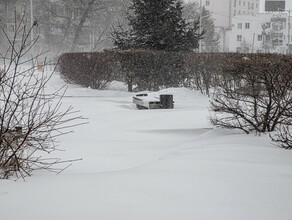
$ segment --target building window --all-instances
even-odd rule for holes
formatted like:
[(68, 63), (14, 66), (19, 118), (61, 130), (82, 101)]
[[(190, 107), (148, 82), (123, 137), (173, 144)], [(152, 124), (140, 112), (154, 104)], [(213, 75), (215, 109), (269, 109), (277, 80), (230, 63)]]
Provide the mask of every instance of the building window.
[(267, 22), (266, 25), (267, 28), (271, 28), (271, 22)]
[(245, 6), (245, 1), (243, 1), (243, 6)]
[(238, 13), (239, 14), (242, 12), (239, 10)]
[(236, 10), (234, 10), (234, 16), (236, 16)]
[(239, 7), (241, 5), (241, 1), (239, 1)]
[(206, 0), (206, 4), (205, 2), (206, 6), (210, 6), (210, 0)]
[(242, 29), (242, 23), (238, 23), (238, 29)]
[(250, 29), (250, 23), (245, 23), (245, 29)]
[(270, 41), (271, 40), (271, 36), (269, 35), (265, 35), (265, 39), (266, 41)]
[(236, 47), (236, 52), (238, 53), (242, 53), (242, 48), (240, 47)]
[(242, 41), (242, 35), (237, 35), (237, 41)]
[(234, 0), (234, 7), (236, 7), (236, 1), (238, 0)]
[(258, 35), (258, 41), (263, 41), (263, 35)]

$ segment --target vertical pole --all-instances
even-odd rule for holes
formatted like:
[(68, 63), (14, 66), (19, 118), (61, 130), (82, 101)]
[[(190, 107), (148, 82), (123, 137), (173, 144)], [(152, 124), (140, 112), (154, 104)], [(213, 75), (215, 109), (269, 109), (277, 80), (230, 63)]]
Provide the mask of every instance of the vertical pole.
[(92, 24), (90, 21), (90, 33), (89, 37), (90, 43), (90, 50), (92, 53), (93, 49), (93, 45), (92, 32)]
[(233, 1), (229, 0), (229, 29), (231, 29), (232, 25), (232, 2)]
[(266, 41), (265, 43), (266, 39), (266, 31), (265, 31), (267, 28), (266, 24), (263, 24), (262, 27), (262, 33), (263, 39), (264, 53), (266, 53)]
[(226, 43), (225, 45), (226, 37), (226, 31), (224, 27), (222, 27), (223, 33), (223, 52), (226, 52)]
[(252, 53), (254, 53), (254, 49), (255, 41), (255, 33), (253, 33), (253, 38), (252, 49)]
[[(199, 28), (200, 36), (202, 32), (202, 0), (200, 0), (200, 13), (199, 17), (200, 15), (199, 24), (200, 22)], [(199, 39), (199, 53), (203, 52), (202, 51), (201, 39)]]
[(91, 25), (91, 34), (92, 40), (91, 38), (92, 42), (92, 53), (94, 51), (95, 45), (95, 40), (94, 29), (92, 27), (92, 23)]

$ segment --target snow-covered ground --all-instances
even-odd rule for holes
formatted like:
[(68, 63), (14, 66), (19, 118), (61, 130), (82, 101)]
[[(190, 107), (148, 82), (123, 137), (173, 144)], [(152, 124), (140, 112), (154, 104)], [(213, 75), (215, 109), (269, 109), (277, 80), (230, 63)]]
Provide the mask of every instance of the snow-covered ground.
[[(132, 102), (133, 94), (125, 91), (125, 87), (116, 81), (108, 91), (98, 91), (71, 85), (63, 101), (64, 106), (71, 105), (89, 120), (89, 124), (75, 128), (75, 133), (61, 137), (60, 148), (67, 150), (56, 154), (64, 159), (73, 159), (82, 158), (82, 161), (77, 162), (59, 175), (54, 175), (45, 171), (38, 172), (24, 182), (0, 181), (0, 219), (9, 220), (156, 220), (292, 220), (292, 152), (275, 147), (270, 142), (268, 136), (248, 136), (238, 131), (227, 131), (220, 129), (213, 129), (208, 120), (208, 98), (196, 92), (183, 88), (168, 89), (160, 92), (174, 94), (175, 110), (137, 110)], [(47, 89), (55, 90), (64, 83), (56, 73)]]

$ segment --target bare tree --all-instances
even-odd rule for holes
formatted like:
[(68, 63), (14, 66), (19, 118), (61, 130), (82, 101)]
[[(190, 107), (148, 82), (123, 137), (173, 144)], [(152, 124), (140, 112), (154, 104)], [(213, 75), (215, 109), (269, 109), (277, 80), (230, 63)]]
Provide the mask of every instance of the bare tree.
[[(39, 72), (38, 66), (35, 63), (35, 59), (42, 54), (31, 57), (31, 49), (38, 39), (30, 40), (30, 35), (33, 27), (27, 28), (23, 17), (19, 23), (15, 23), (15, 30), (13, 38), (9, 37), (3, 27), (0, 27), (1, 32), (6, 36), (7, 52), (0, 54), (0, 58), (3, 64), (0, 73), (0, 178), (24, 178), (33, 174), (33, 170), (44, 169), (56, 172), (60, 172), (65, 167), (57, 165), (67, 162), (57, 158), (47, 158), (48, 155), (56, 150), (56, 137), (70, 132), (72, 126), (77, 125), (76, 119), (81, 119), (81, 117), (77, 116), (71, 107), (67, 108), (63, 108), (61, 104), (62, 96), (61, 90), (51, 93), (47, 93), (45, 88), (53, 73), (48, 74), (44, 71)], [(49, 64), (46, 60), (44, 65)]]
[(280, 125), (292, 125), (292, 73), (291, 58), (286, 56), (269, 54), (269, 55), (252, 54), (247, 57), (241, 57), (236, 55), (232, 58), (227, 59), (224, 64), (222, 77), (218, 80), (216, 92), (211, 103), (212, 109), (215, 113), (211, 120), (214, 125), (221, 126), (227, 128), (237, 128), (249, 133), (252, 131), (261, 132), (269, 132), (273, 131)]
[(75, 51), (75, 49), (76, 45), (79, 40), (81, 33), (82, 28), (84, 24), (88, 18), (88, 17), (90, 13), (93, 9), (94, 4), (96, 4), (98, 2), (100, 5), (100, 1), (99, 3), (98, 0), (90, 0), (83, 2), (84, 1), (80, 1), (82, 6), (82, 16), (81, 14), (80, 19), (76, 28), (75, 35), (73, 39), (70, 51)]
[(219, 68), (219, 64), (226, 58), (228, 57), (227, 54), (213, 53), (188, 53), (185, 57), (185, 67), (188, 72), (188, 77), (185, 84), (188, 87), (193, 89), (198, 90), (203, 94), (210, 96), (212, 91), (214, 87), (215, 88), (219, 78), (222, 74)]
[(285, 149), (292, 149), (292, 130), (291, 125), (280, 125), (280, 126), (276, 128), (276, 132), (269, 135), (274, 143), (279, 146)]
[[(79, 47), (83, 47), (86, 51), (102, 49), (110, 42), (108, 33), (110, 32), (110, 27), (116, 22), (117, 11), (119, 10), (115, 1), (113, 0), (58, 0), (53, 2), (49, 2), (46, 0), (38, 0), (42, 3), (36, 13), (36, 18), (46, 33), (44, 34), (48, 44), (52, 47), (56, 46), (53, 50), (57, 50), (57, 54), (64, 51), (71, 52), (81, 51)], [(44, 16), (45, 13), (48, 16)]]
[[(218, 52), (219, 50), (219, 43), (220, 37), (218, 33), (216, 33), (214, 22), (214, 20), (210, 11), (209, 11), (204, 7), (202, 7), (202, 20), (201, 22), (202, 26), (202, 30), (204, 33), (202, 40), (201, 38), (202, 46), (202, 51), (205, 52)], [(190, 1), (190, 2), (185, 3), (183, 14), (184, 18), (189, 22), (198, 22), (200, 17), (200, 8), (199, 4), (195, 1), (194, 2)]]

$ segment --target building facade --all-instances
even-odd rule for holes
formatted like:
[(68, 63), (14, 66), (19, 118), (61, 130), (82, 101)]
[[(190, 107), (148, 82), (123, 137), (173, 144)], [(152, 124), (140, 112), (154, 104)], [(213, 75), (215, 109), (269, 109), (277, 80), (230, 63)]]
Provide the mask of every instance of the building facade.
[(244, 14), (254, 14), (259, 13), (260, 4), (260, 0), (195, 0), (200, 5), (200, 1), (204, 7), (211, 12), (215, 22), (215, 26), (221, 27), (228, 28), (231, 26), (232, 22), (232, 18), (237, 15)]
[(228, 51), (233, 52), (258, 53), (276, 53), (287, 54), (290, 50), (290, 54), (292, 52), (291, 48), (292, 37), (289, 31), (288, 24), (289, 26), (289, 17), (287, 13), (260, 13), (262, 14), (248, 15), (238, 15), (233, 18), (232, 25), (232, 29), (227, 33), (228, 37)]
[(232, 21), (235, 16), (240, 15), (252, 15), (260, 12), (260, 0), (195, 0), (199, 6), (201, 2), (203, 8), (204, 6), (209, 12), (210, 10), (215, 25), (216, 31), (220, 37), (220, 45), (221, 51), (225, 52), (229, 51), (228, 31), (232, 29)]

